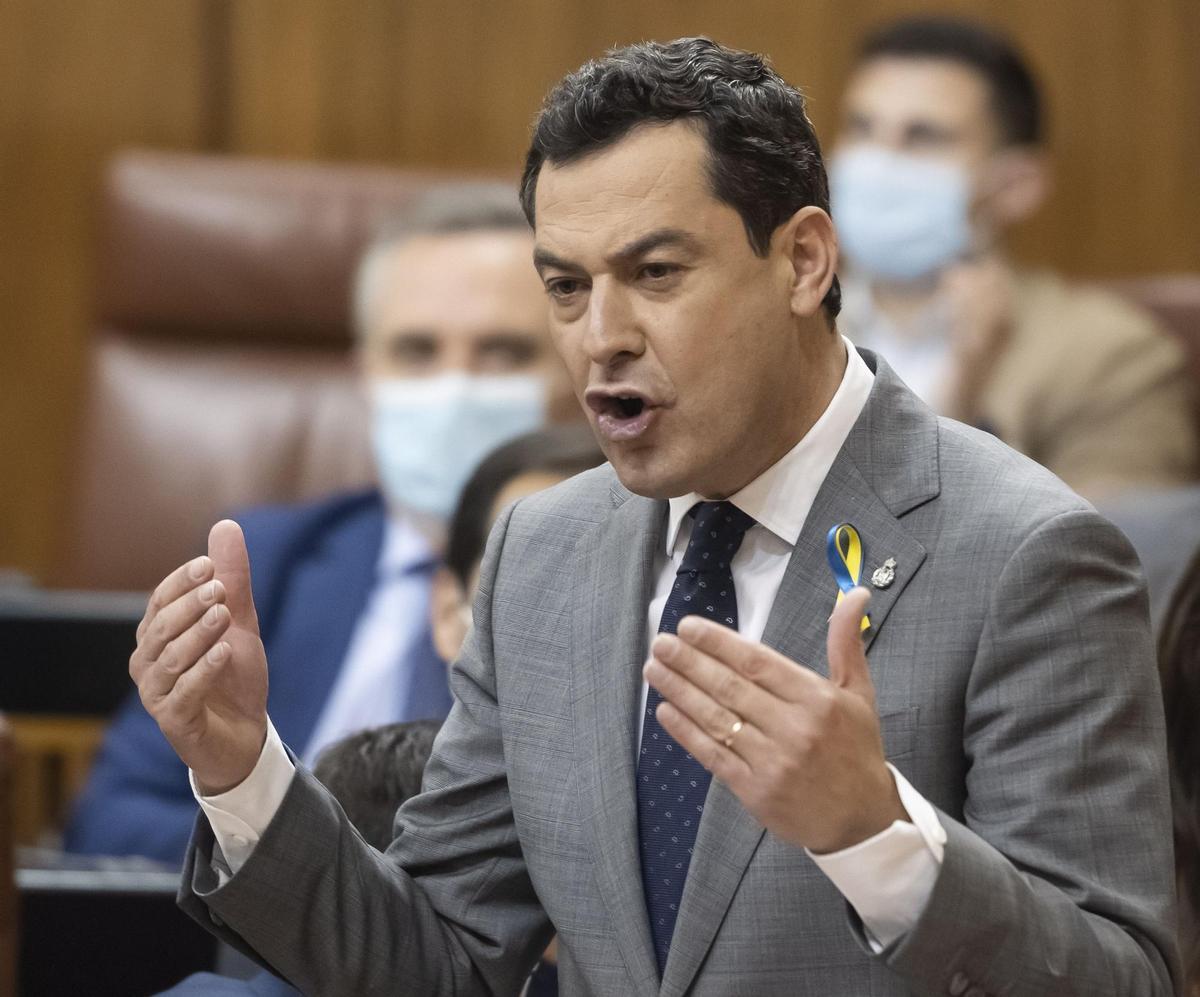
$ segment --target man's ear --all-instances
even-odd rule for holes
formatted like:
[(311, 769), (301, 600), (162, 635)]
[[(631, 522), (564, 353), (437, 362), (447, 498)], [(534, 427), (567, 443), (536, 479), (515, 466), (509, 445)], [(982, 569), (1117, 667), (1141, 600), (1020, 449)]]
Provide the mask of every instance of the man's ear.
[(780, 248), (787, 256), (791, 265), (791, 311), (799, 317), (810, 317), (818, 313), (835, 276), (838, 258), (837, 237), (829, 214), (817, 206), (807, 206), (797, 211), (775, 234), (775, 238), (781, 240)]
[(466, 636), (466, 624), (464, 610), (466, 598), (461, 585), (456, 576), (445, 565), (436, 569), (432, 581), (430, 600), (430, 618), (434, 647), (440, 657), (448, 664), (456, 660)]
[(993, 158), (983, 180), (984, 193), (979, 205), (993, 226), (1000, 230), (1024, 220), (1035, 213), (1048, 197), (1051, 183), (1049, 167), (1044, 153), (1035, 149), (1022, 147), (1003, 150)]

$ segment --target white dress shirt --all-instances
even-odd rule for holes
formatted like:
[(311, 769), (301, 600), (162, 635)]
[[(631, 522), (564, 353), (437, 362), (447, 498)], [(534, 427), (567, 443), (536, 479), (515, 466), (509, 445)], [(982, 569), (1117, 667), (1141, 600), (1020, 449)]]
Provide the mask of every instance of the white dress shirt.
[[(790, 453), (729, 499), (756, 520), (731, 564), (738, 601), (739, 632), (754, 640), (760, 640), (794, 546), (817, 493), (869, 395), (874, 377), (854, 348), (847, 342), (848, 363), (840, 386), (820, 419)], [(845, 850), (811, 858), (853, 906), (865, 925), (872, 948), (879, 952), (914, 926), (936, 882), (946, 837), (932, 806), (890, 765), (901, 800), (913, 822), (898, 821), (876, 835)], [(257, 766), (242, 784), (220, 796), (196, 796), (210, 823), (228, 869), (216, 866), (222, 882), (241, 867), (278, 809), (295, 770), (271, 724)], [(648, 632), (652, 641), (690, 533), (691, 521), (685, 513), (703, 497), (694, 494), (671, 499), (666, 548), (659, 557), (656, 591), (647, 608)], [(646, 690), (643, 684), (638, 736), (644, 715)], [(836, 586), (831, 574), (831, 611)]]
[(838, 323), (847, 337), (858, 346), (883, 354), (890, 366), (913, 392), (939, 412), (945, 408), (945, 389), (952, 371), (950, 320), (944, 300), (937, 298), (903, 326), (897, 325), (875, 305), (869, 284), (851, 276), (843, 279), (843, 304)]

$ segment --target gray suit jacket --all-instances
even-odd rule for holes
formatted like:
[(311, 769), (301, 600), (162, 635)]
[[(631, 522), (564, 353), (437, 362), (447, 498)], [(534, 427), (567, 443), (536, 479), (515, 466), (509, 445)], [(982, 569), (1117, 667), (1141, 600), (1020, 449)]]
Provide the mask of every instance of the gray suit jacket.
[(660, 991), (639, 873), (635, 797), (636, 719), (655, 555), (663, 543), (667, 504), (632, 495), (605, 466), (516, 504), (494, 528), (482, 569), (474, 630), (451, 677), (456, 703), (435, 745), (422, 793), (398, 812), (395, 843), (382, 855), (360, 840), (328, 794), (303, 769), (245, 867), (221, 888), (212, 869), (213, 837), (203, 817), (197, 823), (181, 893), (181, 904), (311, 994), (513, 994), (553, 930), (558, 933), (561, 986), (566, 995), (890, 995), (894, 994), (1145, 995), (1173, 993), (1173, 870), (1162, 717), (1142, 582), (1133, 553), (1120, 534), (1051, 475), (985, 434), (935, 417), (874, 355), (863, 354), (878, 374), (870, 399), (820, 490), (788, 566), (763, 642), (824, 674), (826, 621), (837, 593), (824, 553), (825, 533), (835, 522), (852, 521), (864, 539), (866, 574), (888, 557), (896, 558), (896, 582), (874, 594), (867, 640), (887, 755), (938, 809), (949, 838), (936, 885), (915, 929), (880, 955), (872, 955), (851, 908), (803, 852), (767, 834), (723, 785), (712, 783)]

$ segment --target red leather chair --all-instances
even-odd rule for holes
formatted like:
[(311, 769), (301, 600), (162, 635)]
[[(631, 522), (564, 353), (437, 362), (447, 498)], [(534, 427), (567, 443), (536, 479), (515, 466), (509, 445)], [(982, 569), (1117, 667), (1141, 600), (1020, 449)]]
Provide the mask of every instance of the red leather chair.
[(372, 472), (351, 360), (350, 287), (354, 265), (382, 218), (398, 215), (418, 194), (448, 177), (371, 167), (279, 162), (134, 151), (115, 158), (106, 178), (88, 392), (80, 425), (77, 462), (56, 585), (85, 588), (150, 589), (171, 568), (202, 549), (208, 527), (221, 515), (250, 504), (299, 500), (369, 483)]

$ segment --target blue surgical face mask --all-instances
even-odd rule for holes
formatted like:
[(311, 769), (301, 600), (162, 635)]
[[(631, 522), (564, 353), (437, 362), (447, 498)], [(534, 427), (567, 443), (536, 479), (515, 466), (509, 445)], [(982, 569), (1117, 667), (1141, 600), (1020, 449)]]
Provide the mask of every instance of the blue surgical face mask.
[(834, 156), (830, 170), (831, 203), (841, 251), (851, 267), (867, 279), (909, 284), (930, 278), (966, 254), (972, 242), (969, 217), (970, 183), (966, 169), (949, 163), (895, 152), (876, 146), (860, 145)]
[(474, 376), (463, 373), (450, 373), (426, 378), (397, 378), (377, 382), (371, 386), (372, 445), (383, 488), (390, 503), (446, 521), (451, 515), (463, 486), (482, 459), (496, 447), (543, 424), (546, 405), (543, 380), (527, 375)]

